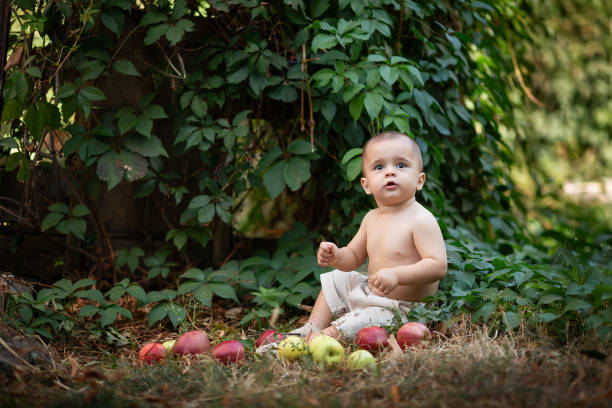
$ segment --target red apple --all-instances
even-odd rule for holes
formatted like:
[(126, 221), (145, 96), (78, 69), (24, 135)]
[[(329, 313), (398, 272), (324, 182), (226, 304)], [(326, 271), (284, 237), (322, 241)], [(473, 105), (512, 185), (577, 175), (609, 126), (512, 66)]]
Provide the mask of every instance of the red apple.
[(155, 343), (149, 343), (144, 345), (139, 352), (138, 358), (142, 363), (152, 364), (157, 361), (163, 360), (166, 354), (166, 350), (164, 346), (160, 343), (153, 342)]
[(388, 334), (384, 328), (377, 326), (370, 326), (360, 330), (357, 336), (356, 342), (361, 348), (369, 351), (375, 353), (383, 349), (388, 345)]
[(210, 349), (210, 343), (207, 335), (205, 332), (197, 330), (193, 330), (182, 335), (178, 338), (174, 346), (174, 354), (179, 355), (194, 355), (206, 352)]
[(239, 363), (245, 360), (245, 350), (243, 345), (240, 341), (236, 340), (229, 340), (220, 343), (215, 346), (212, 351), (212, 357), (223, 364), (227, 365), (235, 363)]
[(274, 330), (273, 329), (269, 329), (269, 330), (264, 331), (258, 338), (255, 343), (256, 348), (261, 346), (262, 345), (278, 342), (284, 338), (284, 336), (278, 333)]
[(423, 340), (428, 340), (431, 338), (431, 334), (428, 328), (424, 325), (418, 322), (409, 322), (404, 325), (398, 330), (397, 334), (396, 339), (401, 348), (404, 349), (411, 346), (416, 346), (420, 345)]

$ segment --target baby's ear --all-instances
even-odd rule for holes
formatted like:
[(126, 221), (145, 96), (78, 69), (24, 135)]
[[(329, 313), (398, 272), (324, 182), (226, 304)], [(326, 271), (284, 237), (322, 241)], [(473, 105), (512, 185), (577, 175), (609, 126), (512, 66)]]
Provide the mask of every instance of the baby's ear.
[(422, 172), (418, 174), (417, 187), (416, 185), (417, 191), (418, 191), (422, 190), (426, 178), (426, 174), (423, 172)]
[(370, 191), (367, 179), (364, 177), (362, 177), (361, 180), (361, 184), (366, 194), (369, 195), (371, 194), (371, 191)]

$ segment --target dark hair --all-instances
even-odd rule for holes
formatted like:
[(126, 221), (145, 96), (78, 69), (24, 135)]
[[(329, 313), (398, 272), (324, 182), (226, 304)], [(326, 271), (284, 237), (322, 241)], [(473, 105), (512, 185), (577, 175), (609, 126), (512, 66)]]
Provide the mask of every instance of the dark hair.
[(423, 171), (423, 165), (421, 149), (416, 141), (410, 137), (400, 132), (394, 131), (385, 131), (374, 136), (368, 140), (365, 144), (363, 148), (362, 159), (362, 173), (365, 174), (364, 169), (364, 162), (363, 157), (365, 157), (368, 145), (374, 141), (387, 140), (399, 138), (404, 138), (408, 139), (411, 143), (413, 148), (416, 152), (420, 171)]

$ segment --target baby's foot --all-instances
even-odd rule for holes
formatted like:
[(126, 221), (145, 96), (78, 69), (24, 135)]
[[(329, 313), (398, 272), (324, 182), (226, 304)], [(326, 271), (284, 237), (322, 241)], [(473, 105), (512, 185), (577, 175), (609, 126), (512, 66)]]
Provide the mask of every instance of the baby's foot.
[(315, 332), (314, 331), (306, 338), (306, 342), (309, 343), (316, 337), (320, 335), (326, 335), (335, 338), (339, 338), (339, 333), (338, 329), (334, 326), (332, 325), (322, 330)]
[(307, 337), (312, 333), (318, 332), (320, 329), (315, 325), (311, 322), (307, 322), (304, 326), (298, 328), (291, 331), (292, 334), (297, 335), (303, 338)]
[(269, 353), (275, 356), (278, 356), (278, 342), (273, 342), (275, 343), (270, 343), (259, 346), (255, 351), (258, 354), (262, 354)]

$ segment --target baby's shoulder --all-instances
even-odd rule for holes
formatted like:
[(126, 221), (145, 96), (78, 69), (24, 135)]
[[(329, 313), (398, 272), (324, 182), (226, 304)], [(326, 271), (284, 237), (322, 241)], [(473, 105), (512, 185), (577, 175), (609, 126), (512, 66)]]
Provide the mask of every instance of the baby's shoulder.
[(435, 217), (429, 210), (419, 203), (415, 202), (416, 205), (413, 213), (412, 214), (413, 221), (416, 223), (425, 224), (437, 224), (437, 221)]

